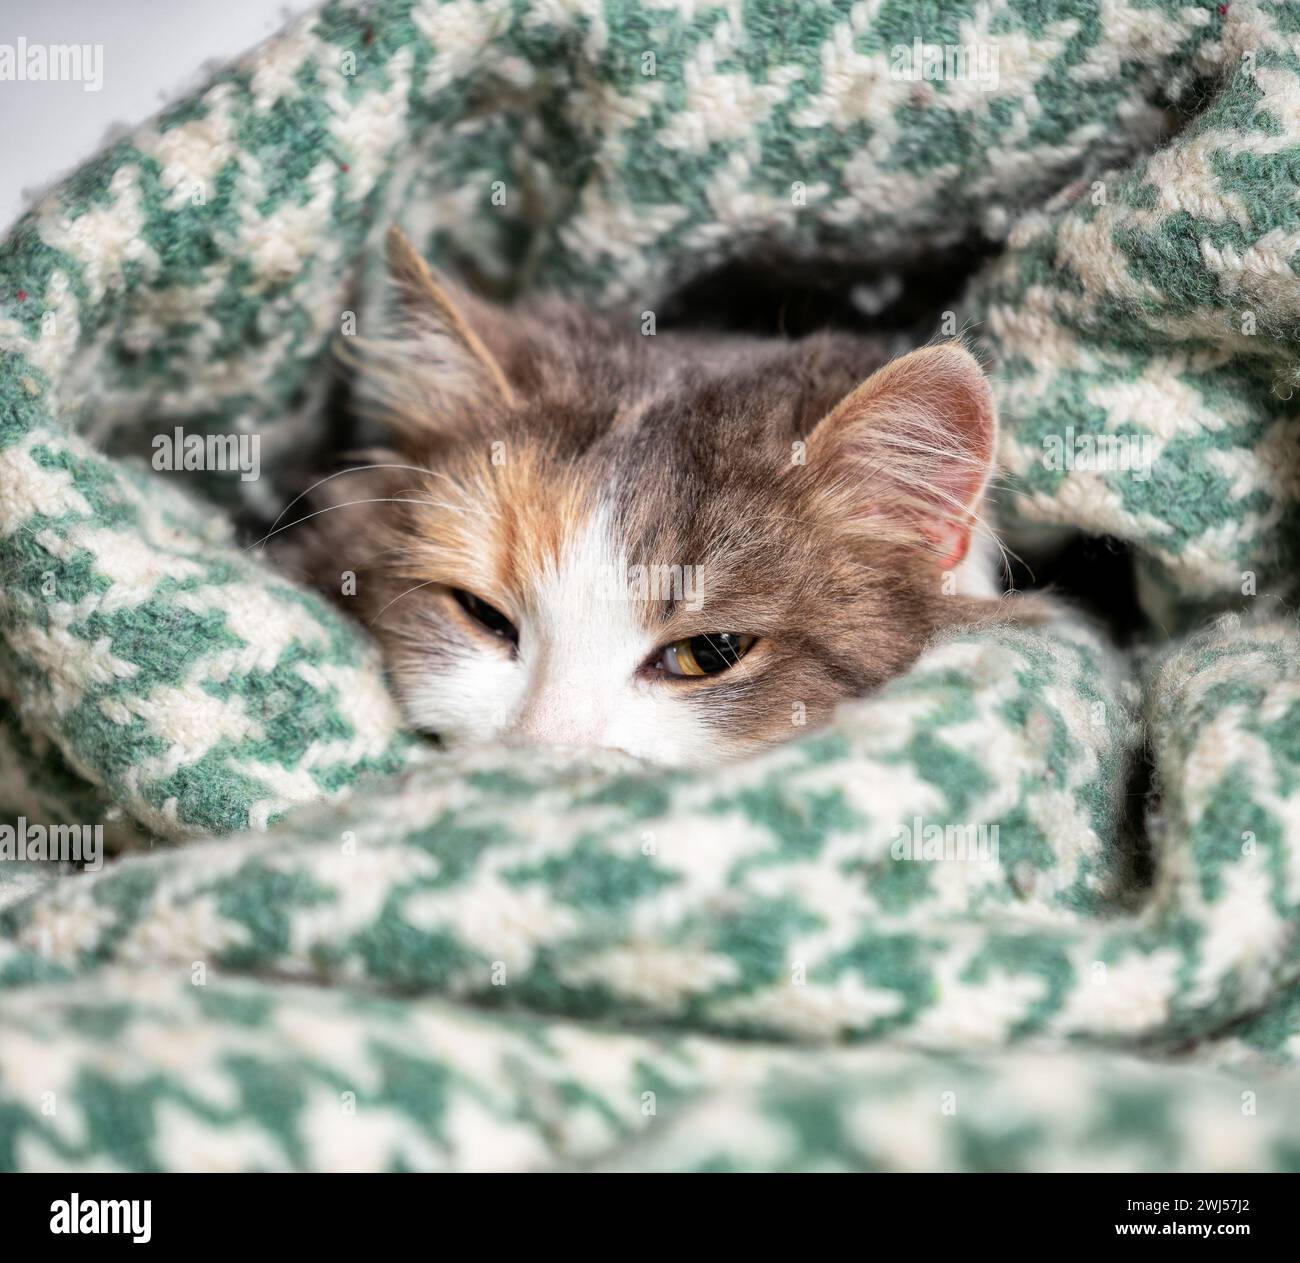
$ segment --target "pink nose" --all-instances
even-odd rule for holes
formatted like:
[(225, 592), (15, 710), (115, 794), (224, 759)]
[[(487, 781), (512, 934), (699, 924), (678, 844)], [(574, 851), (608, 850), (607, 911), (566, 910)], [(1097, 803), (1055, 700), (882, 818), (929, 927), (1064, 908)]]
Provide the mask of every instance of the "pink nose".
[(595, 715), (589, 712), (585, 715), (573, 710), (561, 710), (544, 706), (532, 705), (502, 734), (501, 739), (508, 746), (539, 747), (567, 747), (580, 748), (602, 745), (601, 732), (603, 726)]

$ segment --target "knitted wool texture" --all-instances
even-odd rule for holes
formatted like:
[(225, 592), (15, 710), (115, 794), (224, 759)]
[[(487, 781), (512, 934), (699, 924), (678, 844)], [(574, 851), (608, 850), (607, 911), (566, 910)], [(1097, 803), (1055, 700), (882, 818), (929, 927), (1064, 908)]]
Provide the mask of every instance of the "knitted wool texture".
[[(1300, 15), (1283, 3), (750, 4), (744, 7), (382, 1), (329, 4), (76, 173), (19, 223), (0, 253), (0, 815), (7, 821), (103, 823), (116, 846), (151, 851), (62, 878), (29, 863), (0, 866), (0, 1168), (250, 1168), (1296, 1168), (1300, 1093), (1300, 634), (1290, 613), (1300, 573), (1300, 414), (1293, 399), (1300, 304)], [(919, 260), (961, 241), (997, 250), (960, 313), (995, 355), (1005, 477), (1000, 513), (1013, 538), (1045, 525), (1112, 535), (1133, 545), (1153, 648), (1136, 664), (1087, 627), (967, 632), (931, 644), (911, 672), (818, 732), (723, 771), (678, 772), (517, 751), (442, 754), (404, 733), (364, 630), (276, 573), (236, 540), (235, 521), (271, 521), (284, 505), (285, 470), (322, 434), (329, 343), (347, 312), (364, 328), (375, 308), (375, 243), (395, 219), (440, 260), (505, 294), (550, 287), (636, 314), (686, 280), (759, 250), (856, 265)], [(152, 472), (151, 439), (174, 428), (261, 438), (263, 478)], [(898, 859), (904, 828), (998, 826), (986, 862)], [(899, 73), (915, 41), (997, 49), (996, 76), (932, 80)], [(1158, 794), (1136, 837), (1129, 795), (1145, 748)], [(1074, 441), (1105, 435), (1135, 458), (1090, 468)]]

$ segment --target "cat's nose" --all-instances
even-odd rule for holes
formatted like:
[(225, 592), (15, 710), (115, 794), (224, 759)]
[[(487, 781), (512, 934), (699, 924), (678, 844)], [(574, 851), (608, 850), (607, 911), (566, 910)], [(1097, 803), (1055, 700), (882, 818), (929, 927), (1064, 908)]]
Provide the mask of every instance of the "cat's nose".
[(583, 748), (603, 745), (602, 736), (605, 725), (602, 717), (594, 706), (562, 705), (548, 698), (540, 698), (529, 703), (502, 734), (501, 739), (506, 745)]
[(606, 722), (600, 708), (589, 701), (587, 705), (564, 704), (551, 698), (537, 698), (527, 705), (498, 737), (504, 745), (515, 748), (540, 748), (570, 751), (613, 750), (624, 754), (631, 753), (608, 739)]

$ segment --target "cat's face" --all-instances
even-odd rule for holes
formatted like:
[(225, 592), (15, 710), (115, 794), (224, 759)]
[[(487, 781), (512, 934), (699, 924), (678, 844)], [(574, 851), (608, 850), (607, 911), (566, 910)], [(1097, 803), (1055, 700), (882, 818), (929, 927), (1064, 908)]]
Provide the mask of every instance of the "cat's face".
[(364, 394), (394, 434), (394, 450), (368, 469), (331, 479), (336, 507), (317, 519), (313, 566), (320, 583), (337, 591), (342, 572), (356, 572), (356, 595), (344, 598), (381, 640), (394, 689), (411, 723), (448, 741), (614, 748), (665, 764), (708, 764), (791, 738), (824, 721), (839, 701), (863, 694), (908, 667), (933, 632), (976, 616), (988, 583), (970, 587), (970, 512), (982, 494), (993, 440), (993, 414), (983, 375), (965, 351), (950, 346), (914, 353), (877, 374), (879, 351), (858, 339), (828, 336), (797, 343), (643, 335), (557, 302), (506, 314), (433, 285), (409, 249), (397, 240), (391, 248), (403, 315), (392, 335), (357, 351)]

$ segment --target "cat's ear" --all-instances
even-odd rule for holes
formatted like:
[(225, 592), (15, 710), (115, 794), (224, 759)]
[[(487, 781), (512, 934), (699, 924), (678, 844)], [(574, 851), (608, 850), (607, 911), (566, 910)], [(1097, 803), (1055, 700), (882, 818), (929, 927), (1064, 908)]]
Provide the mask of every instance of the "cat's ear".
[(960, 345), (953, 343), (916, 350), (881, 368), (836, 405), (815, 427), (806, 441), (806, 463), (839, 514), (854, 523), (921, 544), (945, 566), (956, 565), (967, 553), (978, 507), (991, 472), (997, 429), (996, 413), (988, 381), (976, 360)]
[(452, 368), (481, 375), (482, 381), (506, 403), (514, 403), (514, 394), (506, 376), (474, 326), (476, 314), (483, 320), (482, 303), (462, 293), (444, 277), (435, 273), (397, 225), (389, 229), (386, 239), (386, 258), (390, 280), (394, 288), (399, 319), (412, 333), (445, 341), (444, 352)]

